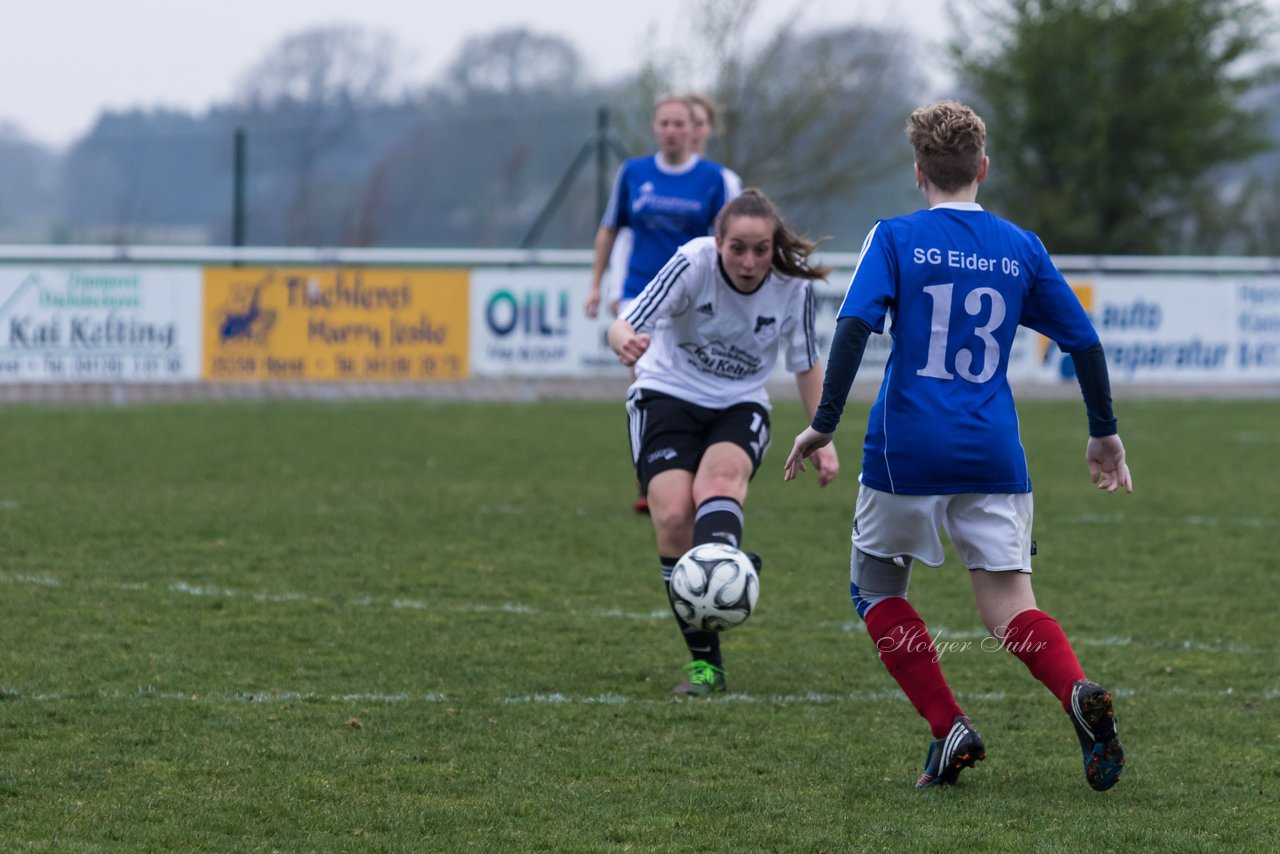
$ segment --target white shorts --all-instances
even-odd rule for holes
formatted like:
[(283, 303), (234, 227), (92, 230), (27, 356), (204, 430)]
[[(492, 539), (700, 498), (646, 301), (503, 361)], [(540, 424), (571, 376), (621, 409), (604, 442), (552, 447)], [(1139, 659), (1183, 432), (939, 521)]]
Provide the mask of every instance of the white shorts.
[(931, 566), (940, 566), (945, 560), (938, 528), (944, 529), (961, 559), (970, 570), (1031, 572), (1033, 501), (1031, 493), (996, 494), (904, 495), (883, 492), (860, 485), (856, 507), (852, 539), (854, 546), (870, 555), (890, 559), (901, 556), (909, 556)]

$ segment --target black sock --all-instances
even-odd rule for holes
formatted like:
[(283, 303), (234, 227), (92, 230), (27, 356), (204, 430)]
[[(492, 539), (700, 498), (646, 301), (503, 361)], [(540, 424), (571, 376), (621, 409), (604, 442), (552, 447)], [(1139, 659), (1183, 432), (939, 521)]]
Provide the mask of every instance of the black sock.
[(731, 497), (717, 496), (703, 501), (698, 507), (695, 515), (693, 541), (695, 545), (713, 542), (725, 543), (735, 548), (740, 548), (743, 529), (743, 510), (738, 501)]
[[(723, 669), (723, 664), (719, 633), (702, 631), (691, 626), (683, 620), (675, 613), (673, 607), (673, 613), (693, 660), (704, 660), (717, 667)], [(679, 558), (659, 556), (664, 583), (669, 595), (669, 586), (671, 573)]]

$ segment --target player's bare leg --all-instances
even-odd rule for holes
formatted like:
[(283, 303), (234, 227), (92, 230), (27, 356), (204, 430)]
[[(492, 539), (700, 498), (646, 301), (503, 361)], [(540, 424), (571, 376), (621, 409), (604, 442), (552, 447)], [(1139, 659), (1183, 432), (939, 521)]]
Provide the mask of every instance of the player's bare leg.
[(973, 570), (970, 574), (975, 599), (983, 624), (994, 637), (1003, 638), (1005, 630), (1016, 615), (1024, 611), (1037, 608), (1031, 582), (1031, 574), (1014, 571), (1002, 572), (990, 572), (983, 570)]
[(731, 498), (741, 504), (745, 501), (752, 469), (752, 461), (746, 452), (738, 445), (727, 442), (719, 442), (708, 447), (703, 456), (692, 486), (692, 496), (695, 507), (710, 498), (721, 496)]
[(659, 554), (677, 558), (693, 546), (693, 527), (695, 507), (693, 496), (694, 473), (680, 469), (671, 469), (661, 472), (650, 479), (647, 490), (651, 522), (655, 532)]

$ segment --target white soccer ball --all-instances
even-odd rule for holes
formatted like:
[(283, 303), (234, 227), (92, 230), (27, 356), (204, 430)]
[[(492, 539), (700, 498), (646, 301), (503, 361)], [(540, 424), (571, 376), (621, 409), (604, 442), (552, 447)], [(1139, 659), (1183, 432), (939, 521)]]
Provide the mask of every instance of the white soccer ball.
[(677, 615), (687, 623), (704, 631), (723, 631), (743, 624), (754, 610), (759, 597), (759, 577), (749, 558), (741, 551), (726, 544), (708, 543), (696, 546), (681, 557), (673, 569), (668, 587), (673, 608)]

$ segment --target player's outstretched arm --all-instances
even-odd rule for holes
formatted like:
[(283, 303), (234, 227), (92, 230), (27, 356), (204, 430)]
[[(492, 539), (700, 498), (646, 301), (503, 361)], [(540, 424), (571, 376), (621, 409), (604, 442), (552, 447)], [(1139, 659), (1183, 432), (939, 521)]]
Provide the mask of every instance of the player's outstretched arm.
[(1122, 486), (1126, 493), (1133, 493), (1133, 487), (1131, 475), (1125, 459), (1125, 449), (1117, 433), (1113, 435), (1089, 438), (1086, 450), (1086, 458), (1089, 468), (1092, 482), (1105, 491), (1113, 492)]

